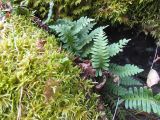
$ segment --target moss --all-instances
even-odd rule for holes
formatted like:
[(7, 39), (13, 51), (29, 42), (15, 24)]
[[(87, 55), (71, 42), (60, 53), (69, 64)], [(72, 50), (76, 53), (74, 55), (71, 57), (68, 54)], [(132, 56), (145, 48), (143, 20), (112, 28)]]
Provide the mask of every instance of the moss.
[[(3, 30), (3, 36), (0, 42), (0, 103), (0, 119), (12, 120), (17, 118), (18, 109), (22, 108), (21, 109), (21, 116), (22, 120), (47, 120), (65, 119), (72, 120), (82, 120), (97, 119), (98, 114), (96, 108), (96, 103), (97, 95), (90, 92), (92, 85), (90, 81), (84, 80), (79, 77), (79, 73), (80, 71), (77, 67), (73, 66), (71, 60), (72, 56), (65, 52), (64, 51), (60, 52), (56, 42), (55, 38), (42, 30), (36, 27), (26, 18), (21, 16), (17, 16), (13, 15), (11, 19), (5, 24), (5, 28)], [(21, 107), (18, 106), (21, 105)]]

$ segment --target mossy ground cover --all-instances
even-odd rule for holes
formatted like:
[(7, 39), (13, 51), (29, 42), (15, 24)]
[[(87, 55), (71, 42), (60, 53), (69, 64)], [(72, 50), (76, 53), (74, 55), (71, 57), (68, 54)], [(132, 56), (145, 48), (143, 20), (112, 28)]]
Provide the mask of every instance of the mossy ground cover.
[(73, 65), (71, 61), (72, 57), (71, 55), (63, 51), (60, 52), (55, 38), (44, 31), (38, 28), (32, 24), (30, 20), (26, 18), (21, 16), (17, 16), (13, 15), (5, 24), (4, 29), (1, 30), (0, 38), (0, 120), (13, 120), (17, 119), (17, 116), (24, 120), (82, 120), (97, 119), (98, 114), (96, 106), (97, 95), (91, 92), (92, 85), (89, 80), (84, 80), (79, 77), (80, 69)]

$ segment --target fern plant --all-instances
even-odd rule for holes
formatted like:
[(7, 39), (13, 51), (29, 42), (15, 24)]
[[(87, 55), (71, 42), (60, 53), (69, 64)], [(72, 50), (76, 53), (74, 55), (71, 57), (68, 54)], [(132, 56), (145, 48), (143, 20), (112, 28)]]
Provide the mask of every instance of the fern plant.
[(141, 87), (137, 89), (137, 87), (133, 87), (135, 88), (129, 88), (128, 93), (129, 94), (124, 94), (126, 95), (121, 97), (125, 100), (125, 106), (128, 110), (128, 108), (131, 109), (137, 109), (141, 111), (144, 111), (149, 113), (152, 112), (157, 114), (160, 115), (160, 97), (157, 97), (160, 95), (153, 95), (152, 91), (146, 88)]
[(103, 31), (101, 31), (95, 36), (94, 40), (94, 44), (92, 50), (92, 57), (91, 61), (92, 59), (92, 64), (95, 69), (96, 67), (97, 73), (96, 71), (97, 75), (103, 76), (102, 75), (102, 70), (108, 70), (109, 62), (109, 54), (107, 48), (108, 41)]
[[(152, 112), (158, 115), (160, 115), (160, 95), (154, 95), (152, 91), (151, 90), (146, 88), (147, 87), (142, 87), (143, 84), (141, 83), (132, 76), (135, 75), (143, 71), (143, 70), (133, 65), (128, 65), (122, 66), (114, 64), (110, 64), (109, 68), (110, 72), (111, 72), (119, 76), (120, 78), (120, 84), (119, 86), (112, 81), (114, 80), (110, 80), (106, 87), (107, 94), (112, 95), (117, 95), (122, 99), (120, 100), (123, 104), (124, 103), (126, 109), (132, 109), (140, 111), (142, 111), (150, 113)], [(135, 87), (136, 86), (138, 87)]]
[(112, 95), (112, 93), (119, 96), (126, 95), (124, 94), (128, 93), (127, 87), (130, 86), (136, 86), (134, 85), (140, 86), (143, 84), (141, 83), (136, 79), (132, 76), (135, 75), (143, 71), (143, 69), (141, 69), (134, 65), (127, 64), (123, 66), (122, 66), (115, 64), (110, 63), (109, 70), (112, 73), (118, 76), (119, 77), (118, 82), (119, 80), (119, 87), (118, 85), (114, 83), (112, 79), (110, 80), (109, 81), (106, 88), (107, 88), (107, 92), (108, 90), (110, 95), (110, 92)]
[(83, 58), (89, 57), (90, 58), (91, 56), (92, 65), (96, 70), (96, 76), (102, 76), (102, 71), (104, 70), (108, 70), (110, 58), (121, 52), (123, 47), (130, 41), (126, 39), (121, 40), (117, 43), (114, 43), (110, 45), (109, 46), (107, 37), (104, 31), (103, 30), (108, 26), (99, 27), (93, 30), (92, 30), (95, 24), (94, 19), (92, 19), (85, 17), (81, 17), (80, 19), (76, 21), (64, 20), (61, 19), (57, 21), (55, 25), (51, 25), (50, 28), (55, 31), (58, 35), (60, 40), (63, 44), (63, 47), (75, 54)]
[(90, 19), (86, 17), (81, 17), (79, 20), (75, 21), (72, 22), (72, 21), (65, 19), (63, 20), (61, 19), (57, 21), (56, 25), (51, 25), (50, 28), (54, 30), (58, 34), (60, 41), (64, 43), (63, 47), (69, 50), (76, 55), (78, 55), (82, 57), (87, 57), (88, 54), (85, 53), (86, 45), (88, 48), (89, 44), (92, 44), (92, 40), (94, 37), (99, 31), (100, 30), (104, 29), (104, 27), (98, 28), (93, 31), (91, 31), (93, 28), (95, 24), (93, 19)]

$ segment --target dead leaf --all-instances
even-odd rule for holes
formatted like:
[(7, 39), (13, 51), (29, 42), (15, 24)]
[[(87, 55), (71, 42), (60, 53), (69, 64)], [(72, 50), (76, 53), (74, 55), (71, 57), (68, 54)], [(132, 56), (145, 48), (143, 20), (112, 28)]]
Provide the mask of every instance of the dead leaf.
[(11, 13), (7, 11), (5, 16), (6, 18), (10, 18), (11, 17)]
[(0, 21), (0, 30), (3, 30), (4, 28), (4, 23)]
[(59, 85), (61, 82), (62, 81), (50, 79), (46, 81), (45, 84), (44, 90), (45, 102), (48, 103), (51, 99), (51, 97), (52, 99), (57, 92), (59, 87)]
[(158, 83), (160, 80), (160, 78), (156, 70), (152, 69), (151, 69), (147, 77), (147, 85), (148, 87), (152, 87), (153, 85), (158, 84)]
[(83, 74), (84, 78), (93, 77), (95, 77), (95, 69), (93, 69), (92, 65), (91, 67), (91, 62), (89, 60), (85, 60), (85, 61), (82, 62), (84, 63), (79, 63), (79, 65), (82, 69), (83, 70)]
[(120, 81), (120, 77), (116, 75), (112, 76), (114, 77), (113, 81), (116, 83), (119, 83)]
[(49, 101), (53, 94), (52, 85), (53, 84), (53, 80), (50, 79), (46, 81), (44, 90), (45, 102), (49, 102)]
[(37, 48), (39, 52), (44, 52), (44, 46), (46, 42), (46, 40), (38, 39), (40, 40), (37, 40), (36, 44), (36, 48)]
[(90, 61), (88, 60), (89, 61), (85, 60), (84, 62), (79, 64), (81, 68), (85, 70), (89, 68), (88, 67), (92, 66), (91, 65)]
[(50, 30), (47, 24), (43, 24), (45, 23), (37, 17), (34, 16), (32, 19), (33, 22), (37, 24), (37, 26), (49, 32)]
[(2, 4), (2, 0), (0, 0), (0, 9), (1, 11), (3, 7)]
[(155, 63), (160, 60), (160, 57), (158, 55), (155, 60), (152, 62)]
[(83, 60), (78, 56), (79, 57), (75, 57), (73, 61), (78, 65), (78, 64), (83, 62)]
[(102, 82), (95, 86), (97, 90), (98, 90), (102, 89), (106, 82), (106, 78), (105, 80), (104, 78)]

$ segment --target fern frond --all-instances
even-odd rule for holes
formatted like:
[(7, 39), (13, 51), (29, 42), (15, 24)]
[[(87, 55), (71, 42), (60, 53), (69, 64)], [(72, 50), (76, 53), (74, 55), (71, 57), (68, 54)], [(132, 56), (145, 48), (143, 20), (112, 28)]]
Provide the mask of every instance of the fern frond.
[(125, 95), (127, 93), (127, 89), (121, 86), (119, 86), (116, 84), (112, 82), (108, 82), (107, 84), (107, 88), (106, 88), (108, 93), (109, 93), (121, 96), (121, 95)]
[(152, 91), (146, 88), (140, 87), (139, 89), (136, 87), (132, 88), (129, 88), (128, 94), (124, 94), (126, 95), (121, 97), (125, 100), (125, 107), (128, 109), (136, 109), (144, 111), (149, 113), (152, 112), (157, 114), (160, 115), (160, 99), (156, 99), (153, 94)]
[(102, 70), (107, 70), (109, 65), (109, 57), (107, 49), (107, 46), (108, 42), (107, 37), (106, 37), (104, 32), (102, 31), (98, 31), (100, 32), (96, 35), (95, 35), (93, 48), (92, 49), (92, 53), (91, 51), (92, 55), (92, 60), (91, 58), (93, 67), (94, 68), (96, 69), (96, 73), (97, 77), (99, 74), (101, 77), (102, 73)]
[(95, 24), (96, 23), (90, 23), (89, 25), (85, 27), (80, 31), (79, 32), (77, 35), (79, 39), (79, 42), (77, 39), (76, 43), (77, 42), (76, 46), (77, 50), (78, 50), (82, 49), (85, 45), (89, 44), (93, 39), (93, 36), (90, 36), (89, 33), (92, 29)]
[(52, 25), (48, 27), (52, 28), (52, 26), (59, 25), (68, 25), (66, 26), (70, 25), (68, 26), (73, 26), (73, 22), (71, 20), (67, 19), (58, 19), (55, 23), (55, 25)]
[(110, 64), (109, 69), (109, 71), (121, 77), (126, 77), (134, 75), (139, 73), (143, 71), (143, 69), (141, 69), (134, 65), (128, 64), (127, 64), (124, 66), (122, 66), (114, 64)]
[(101, 32), (107, 27), (109, 26), (107, 24), (106, 26), (102, 26), (97, 28), (92, 31), (91, 32), (89, 35), (89, 36), (93, 36), (92, 37), (98, 34), (99, 34), (100, 30)]
[(92, 50), (93, 44), (93, 42), (89, 43), (91, 44), (86, 44), (83, 48), (82, 55), (81, 53), (82, 58), (90, 57), (90, 55)]
[[(95, 35), (97, 35), (101, 31), (102, 33), (103, 29), (105, 29), (107, 26), (104, 26), (104, 27), (99, 27), (95, 29), (89, 33), (89, 31), (84, 32), (85, 30), (80, 30), (83, 31), (81, 32), (81, 35), (83, 35), (83, 36), (86, 35), (85, 37), (83, 37), (82, 41), (79, 42), (79, 44), (77, 45), (77, 49), (79, 49), (79, 50), (82, 49), (86, 44), (90, 43), (93, 39), (95, 37)], [(93, 26), (96, 24), (93, 24), (93, 26), (89, 28), (93, 28)], [(88, 25), (88, 28), (89, 26), (92, 25), (92, 24)], [(89, 30), (89, 29), (86, 29)], [(87, 35), (86, 35), (87, 32)], [(90, 30), (91, 30), (91, 29)], [(83, 32), (83, 33), (82, 32)], [(89, 33), (89, 34), (88, 34)]]
[[(104, 31), (102, 30), (106, 28), (106, 26), (104, 27), (99, 27), (92, 31), (91, 30), (95, 24), (93, 23), (94, 24), (89, 24), (86, 29), (86, 26), (84, 30), (83, 28), (78, 35), (81, 39), (81, 41), (77, 41), (77, 48), (76, 46), (77, 50), (78, 50), (82, 49), (92, 41), (96, 34), (97, 35), (100, 31)], [(88, 32), (91, 31), (90, 33)]]
[(64, 43), (63, 47), (69, 50), (74, 53), (76, 48), (75, 47), (75, 40), (79, 39), (77, 37), (71, 29), (72, 29), (72, 26), (60, 24), (61, 25), (57, 25), (51, 26), (49, 27), (51, 28), (57, 32), (60, 40)]
[(74, 28), (74, 32), (77, 33), (78, 33), (84, 28), (90, 24), (90, 23), (94, 21), (94, 19), (89, 18), (85, 17), (81, 17), (80, 19), (72, 23), (76, 24), (75, 25)]
[(67, 19), (58, 19), (54, 25), (51, 25), (48, 27), (58, 34), (62, 32), (64, 30), (67, 30), (65, 29), (66, 27), (70, 29), (67, 29), (68, 30), (70, 31), (71, 30), (73, 26), (73, 22)]
[(118, 53), (123, 51), (123, 47), (125, 47), (125, 45), (131, 40), (127, 39), (129, 40), (125, 39), (120, 40), (118, 43), (114, 43), (108, 46), (108, 48), (109, 56), (112, 57), (118, 54)]
[(72, 21), (65, 19), (61, 19), (56, 22), (56, 25), (54, 25), (50, 26), (50, 28), (57, 32), (60, 39), (65, 45), (63, 47), (68, 49), (75, 53), (76, 55), (80, 55), (81, 54), (83, 50), (82, 49), (86, 46), (93, 40), (93, 36), (89, 35), (90, 32), (96, 23), (92, 22), (95, 20), (85, 17), (81, 17), (79, 20), (75, 21), (72, 22)]
[(120, 84), (123, 85), (129, 86), (136, 85), (142, 85), (142, 83), (141, 83), (137, 80), (131, 77), (123, 77), (122, 79), (121, 77), (121, 81)]
[(79, 30), (78, 36), (81, 35), (86, 34), (84, 35), (89, 35), (89, 33), (93, 28), (96, 23), (89, 23), (88, 25), (84, 26), (83, 27), (80, 31)]
[(64, 29), (64, 25), (63, 24), (60, 24), (56, 25), (52, 25), (48, 27), (51, 29), (55, 32), (59, 34), (61, 31), (63, 27)]

